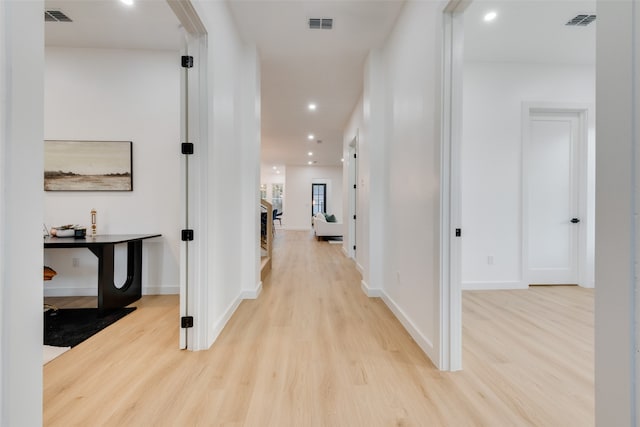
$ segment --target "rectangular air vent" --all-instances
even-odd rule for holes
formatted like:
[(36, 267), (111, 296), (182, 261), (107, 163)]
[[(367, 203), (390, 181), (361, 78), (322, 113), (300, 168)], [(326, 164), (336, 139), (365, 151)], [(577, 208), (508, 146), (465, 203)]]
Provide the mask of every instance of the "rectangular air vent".
[(583, 14), (579, 14), (567, 22), (565, 25), (570, 26), (586, 26), (595, 21), (596, 18), (596, 14), (585, 13)]
[(46, 10), (45, 12), (44, 19), (45, 17), (45, 22), (73, 22), (68, 16), (61, 11), (59, 10)]
[(332, 29), (333, 25), (333, 19), (329, 18), (310, 18), (309, 21), (309, 28), (312, 29)]

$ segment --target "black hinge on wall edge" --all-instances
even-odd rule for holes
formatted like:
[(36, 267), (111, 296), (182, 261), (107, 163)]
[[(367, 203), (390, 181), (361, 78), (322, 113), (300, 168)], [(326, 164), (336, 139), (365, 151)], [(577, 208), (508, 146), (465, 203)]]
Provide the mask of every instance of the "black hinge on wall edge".
[(182, 317), (181, 318), (181, 328), (192, 328), (194, 324), (194, 320), (193, 316), (184, 316)]
[(192, 68), (193, 66), (193, 56), (182, 56), (181, 59), (181, 66), (184, 68)]
[(355, 183), (353, 186), (354, 189), (357, 189), (357, 185)]
[(181, 237), (182, 241), (192, 241), (194, 238), (194, 231), (191, 229), (183, 229), (181, 232)]
[(354, 159), (357, 158), (357, 154), (355, 152), (354, 155)]
[(356, 215), (353, 215), (353, 219), (356, 220)]
[(354, 244), (353, 248), (354, 252), (356, 250), (356, 246)]
[(181, 144), (181, 150), (182, 154), (189, 155), (194, 154), (194, 144), (189, 142), (185, 142)]
[(455, 236), (457, 237), (461, 237), (461, 230), (460, 228), (456, 228), (455, 231)]

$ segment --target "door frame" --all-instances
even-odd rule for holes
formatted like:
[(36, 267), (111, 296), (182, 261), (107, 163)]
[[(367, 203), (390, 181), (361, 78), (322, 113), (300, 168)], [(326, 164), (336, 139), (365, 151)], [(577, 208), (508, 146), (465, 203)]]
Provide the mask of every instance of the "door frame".
[[(202, 183), (205, 182), (208, 137), (207, 116), (207, 98), (201, 94), (207, 94), (207, 31), (190, 0), (166, 0), (183, 27), (185, 36), (185, 46), (180, 55), (194, 56), (193, 66), (181, 74), (181, 137), (184, 141), (194, 143), (194, 155), (184, 155), (181, 164), (181, 226), (185, 229), (197, 229), (200, 235), (205, 235), (206, 222), (201, 218), (206, 197)], [(179, 321), (179, 348), (195, 351), (208, 348), (207, 341), (207, 328), (206, 289), (203, 285), (203, 266), (207, 265), (204, 256), (207, 250), (205, 239), (195, 239), (191, 241), (182, 241), (180, 248), (180, 317), (191, 316), (196, 319), (191, 328), (182, 328)]]
[[(461, 275), (461, 239), (463, 235), (461, 220), (461, 168), (462, 112), (463, 102), (462, 98), (464, 61), (464, 33), (463, 20), (464, 12), (472, 0), (451, 0), (443, 10), (442, 111), (441, 171), (440, 204), (441, 216), (440, 239), (440, 264), (439, 311), (440, 323), (438, 344), (439, 362), (439, 369), (446, 371), (457, 371), (462, 369), (462, 298)], [(460, 229), (460, 236), (455, 231)]]
[(348, 199), (349, 218), (348, 223), (348, 242), (347, 253), (350, 258), (354, 259), (356, 258), (357, 236), (357, 212), (358, 202), (357, 198), (358, 190), (358, 175), (357, 162), (359, 130), (356, 130), (356, 134), (349, 144), (348, 147)]
[(588, 198), (588, 158), (589, 104), (523, 102), (522, 107), (521, 129), (522, 133), (521, 144), (521, 240), (521, 283), (525, 288), (529, 285), (528, 266), (529, 223), (528, 218), (528, 160), (527, 156), (531, 139), (529, 121), (533, 115), (544, 114), (576, 114), (578, 118), (578, 140), (576, 144), (576, 152), (574, 158), (574, 164), (578, 169), (576, 186), (578, 210), (577, 214), (581, 221), (577, 231), (577, 284), (584, 287), (592, 287), (594, 284), (589, 284), (588, 259), (588, 230), (593, 227), (593, 219), (589, 212), (587, 204)]

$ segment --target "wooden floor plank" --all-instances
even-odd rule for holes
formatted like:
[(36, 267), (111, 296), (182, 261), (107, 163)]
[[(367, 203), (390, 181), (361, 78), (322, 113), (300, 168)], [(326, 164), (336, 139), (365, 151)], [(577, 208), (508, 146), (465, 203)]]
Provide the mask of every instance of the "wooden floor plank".
[[(243, 301), (211, 349), (202, 352), (178, 351), (178, 296), (146, 296), (136, 304), (138, 310), (44, 366), (44, 424), (48, 426), (88, 425), (139, 426), (147, 425), (284, 426), (585, 426), (594, 425), (593, 356), (593, 291), (576, 287), (537, 287), (515, 291), (467, 291), (463, 293), (463, 372), (447, 373), (437, 371), (380, 299), (365, 297), (360, 288), (360, 275), (338, 245), (315, 241), (309, 233), (277, 230), (272, 268), (259, 299)], [(95, 298), (46, 298), (59, 306), (95, 306)]]

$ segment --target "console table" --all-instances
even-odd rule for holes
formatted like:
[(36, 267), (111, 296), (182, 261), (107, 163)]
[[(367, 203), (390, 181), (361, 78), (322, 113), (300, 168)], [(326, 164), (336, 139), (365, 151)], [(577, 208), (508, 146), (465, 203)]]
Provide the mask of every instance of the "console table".
[[(62, 238), (54, 237), (45, 237), (44, 242), (44, 248), (88, 248), (98, 259), (98, 311), (124, 307), (141, 298), (142, 294), (141, 288), (142, 268), (142, 248), (143, 240), (161, 236), (160, 234), (145, 234), (143, 235), (107, 235), (87, 236), (83, 238), (66, 237)], [(127, 279), (121, 287), (116, 287), (114, 281), (114, 245), (127, 243)]]

